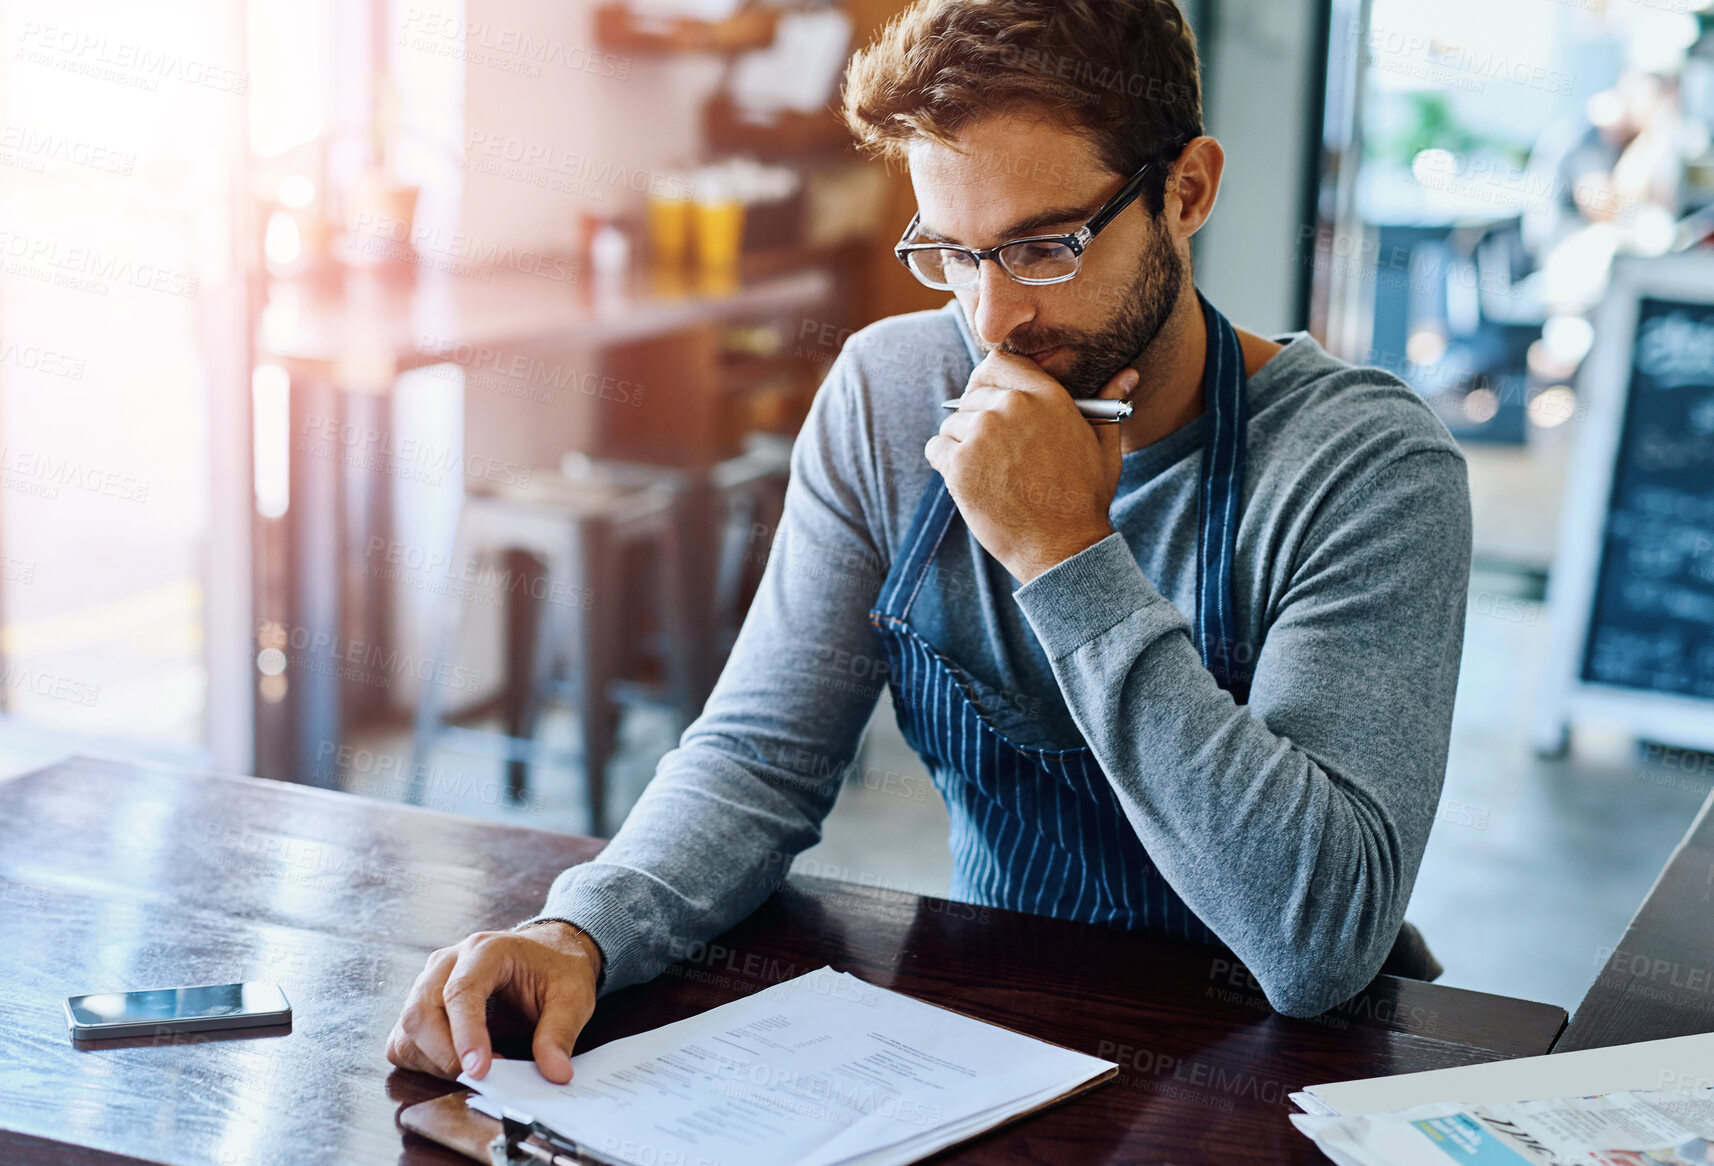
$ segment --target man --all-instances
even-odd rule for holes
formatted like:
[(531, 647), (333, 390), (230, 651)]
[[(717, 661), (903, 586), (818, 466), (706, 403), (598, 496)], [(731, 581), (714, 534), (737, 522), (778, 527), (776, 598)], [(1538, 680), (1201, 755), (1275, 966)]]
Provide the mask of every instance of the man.
[[(930, 0), (901, 16), (850, 67), (845, 117), (869, 151), (907, 162), (920, 209), (898, 251), (920, 280), (953, 293), (947, 308), (885, 320), (854, 336), (829, 374), (795, 449), (787, 509), (759, 596), (714, 694), (601, 857), (556, 878), (542, 917), (432, 954), (388, 1046), (394, 1063), (444, 1075), (485, 1073), (491, 1054), (483, 1008), (496, 995), (535, 1025), (533, 1055), (549, 1080), (569, 1080), (568, 1055), (598, 996), (645, 979), (754, 910), (819, 832), (882, 684), (891, 684), (902, 730), (926, 760), (953, 816), (954, 898), (1229, 945), (1283, 1013), (1310, 1016), (1350, 998), (1382, 968), (1431, 977), (1439, 970), (1403, 917), (1441, 790), (1461, 644), (1471, 534), (1464, 460), (1442, 426), (1401, 381), (1331, 359), (1306, 333), (1273, 340), (1234, 329), (1193, 287), (1188, 242), (1213, 212), (1225, 156), (1201, 130), (1195, 40), (1171, 0)], [(1130, 398), (1136, 412), (1118, 425), (1092, 424), (1072, 398)]]

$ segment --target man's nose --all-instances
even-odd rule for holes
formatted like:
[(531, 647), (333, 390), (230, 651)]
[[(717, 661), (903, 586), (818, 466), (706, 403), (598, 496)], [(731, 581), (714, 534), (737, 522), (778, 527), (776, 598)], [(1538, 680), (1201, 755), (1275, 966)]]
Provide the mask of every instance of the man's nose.
[(977, 300), (972, 316), (977, 335), (986, 345), (997, 346), (1019, 327), (1034, 318), (1037, 308), (1031, 289), (1010, 278), (994, 260), (984, 260), (979, 266), (976, 286)]

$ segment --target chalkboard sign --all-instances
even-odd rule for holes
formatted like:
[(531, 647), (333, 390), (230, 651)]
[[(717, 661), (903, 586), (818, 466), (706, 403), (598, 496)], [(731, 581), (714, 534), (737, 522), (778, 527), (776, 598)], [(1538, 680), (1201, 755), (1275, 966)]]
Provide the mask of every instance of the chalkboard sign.
[(1714, 748), (1714, 257), (1689, 254), (1621, 263), (1597, 324), (1598, 343), (1580, 387), (1591, 403), (1570, 475), (1571, 493), (1551, 590), (1561, 666), (1536, 743), (1546, 753), (1564, 748), (1567, 725), (1584, 717), (1619, 723), (1646, 739), (1696, 748)]
[(1583, 668), (1583, 680), (1714, 699), (1714, 305), (1691, 305), (1647, 297), (1640, 303), (1630, 382)]

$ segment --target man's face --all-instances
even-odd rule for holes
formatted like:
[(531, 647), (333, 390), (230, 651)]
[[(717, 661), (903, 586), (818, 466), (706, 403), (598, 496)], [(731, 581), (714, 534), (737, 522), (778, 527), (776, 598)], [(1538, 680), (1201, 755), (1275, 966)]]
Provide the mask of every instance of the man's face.
[[(1184, 262), (1161, 216), (1151, 216), (1140, 197), (1092, 241), (1073, 280), (1053, 285), (1024, 285), (1013, 280), (994, 263), (981, 263), (976, 284), (955, 293), (983, 348), (1030, 357), (1077, 397), (1094, 396), (1117, 371), (1134, 360), (1156, 337), (1181, 298), (1185, 277)], [(1024, 236), (1074, 232), (1131, 177), (1107, 170), (1091, 141), (1055, 122), (1020, 114), (997, 114), (966, 127), (952, 147), (924, 139), (912, 145), (908, 161), (922, 221), (917, 238), (985, 248)]]

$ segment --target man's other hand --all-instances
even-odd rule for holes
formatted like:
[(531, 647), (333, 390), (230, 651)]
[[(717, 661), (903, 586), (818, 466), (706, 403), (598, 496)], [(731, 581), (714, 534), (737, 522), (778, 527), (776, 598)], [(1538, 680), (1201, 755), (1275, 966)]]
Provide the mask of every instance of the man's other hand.
[(572, 1078), (570, 1055), (577, 1037), (593, 1012), (601, 963), (600, 949), (586, 933), (563, 922), (543, 922), (515, 931), (477, 932), (453, 947), (434, 950), (414, 984), (388, 1040), (387, 1057), (394, 1065), (451, 1079), (466, 1071), (478, 1079), (485, 1076), (493, 1056), (487, 1025), (487, 1003), (492, 996), (515, 1008), (534, 1028), (532, 1051), (538, 1069), (546, 1079), (562, 1085)]

